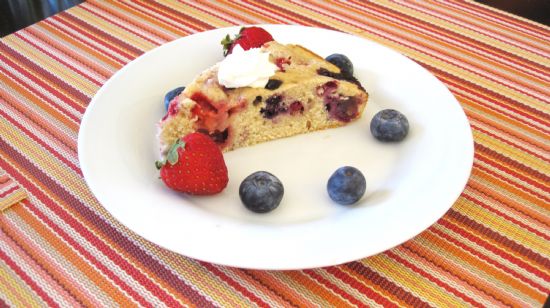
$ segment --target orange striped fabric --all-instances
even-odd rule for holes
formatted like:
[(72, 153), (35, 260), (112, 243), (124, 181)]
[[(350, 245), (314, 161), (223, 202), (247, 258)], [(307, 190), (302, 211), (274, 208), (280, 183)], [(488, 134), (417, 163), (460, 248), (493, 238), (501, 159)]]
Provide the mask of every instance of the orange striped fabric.
[(7, 209), (13, 205), (18, 203), (27, 197), (25, 191), (8, 175), (0, 170), (0, 212)]
[[(0, 173), (6, 173), (26, 192), (28, 197), (0, 214), (0, 307), (62, 306), (121, 307), (237, 306), (288, 307), (404, 306), (477, 307), (495, 306), (540, 307), (550, 292), (550, 28), (470, 1), (345, 0), (194, 1), (92, 0), (0, 39)], [(467, 113), (476, 143), (473, 171), (464, 192), (444, 217), (418, 236), (384, 253), (339, 266), (298, 271), (264, 271), (236, 269), (193, 260), (163, 249), (135, 235), (112, 218), (94, 198), (84, 182), (77, 158), (77, 136), (81, 118), (95, 92), (120, 68), (144, 52), (179, 37), (219, 27), (260, 23), (298, 24), (338, 30), (372, 40), (401, 52), (430, 71), (450, 89)]]

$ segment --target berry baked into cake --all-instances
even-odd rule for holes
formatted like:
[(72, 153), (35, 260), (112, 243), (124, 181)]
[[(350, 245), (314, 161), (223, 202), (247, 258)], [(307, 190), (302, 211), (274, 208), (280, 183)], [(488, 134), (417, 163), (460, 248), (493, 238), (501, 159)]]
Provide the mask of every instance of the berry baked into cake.
[(199, 132), (210, 136), (223, 152), (272, 140), (324, 129), (342, 126), (360, 118), (367, 102), (368, 94), (357, 79), (348, 72), (343, 70), (314, 53), (299, 45), (284, 45), (273, 40), (270, 34), (261, 28), (251, 27), (242, 29), (234, 41), (227, 37), (221, 42), (227, 44), (229, 53), (224, 60), (201, 73), (177, 96), (170, 101), (167, 112), (158, 125), (158, 137), (162, 156), (181, 137), (192, 132)]

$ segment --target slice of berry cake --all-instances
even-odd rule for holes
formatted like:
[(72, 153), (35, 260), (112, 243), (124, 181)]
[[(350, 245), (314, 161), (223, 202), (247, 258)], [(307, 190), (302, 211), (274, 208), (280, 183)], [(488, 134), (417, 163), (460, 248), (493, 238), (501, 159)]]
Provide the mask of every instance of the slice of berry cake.
[[(339, 68), (321, 57), (299, 45), (284, 45), (271, 40), (254, 52), (264, 56), (273, 68), (272, 72), (266, 75), (264, 68), (262, 77), (246, 86), (239, 86), (231, 83), (232, 79), (248, 79), (247, 73), (236, 77), (229, 72), (224, 62), (235, 61), (240, 55), (235, 51), (224, 60), (203, 72), (178, 96), (171, 101), (167, 113), (158, 124), (158, 135), (162, 156), (178, 138), (192, 132), (201, 132), (208, 135), (225, 151), (252, 145), (271, 140), (324, 129), (342, 126), (361, 117), (369, 96), (356, 78), (341, 72)], [(259, 65), (249, 63), (253, 70), (258, 70)], [(242, 66), (247, 65), (247, 60), (243, 60)]]

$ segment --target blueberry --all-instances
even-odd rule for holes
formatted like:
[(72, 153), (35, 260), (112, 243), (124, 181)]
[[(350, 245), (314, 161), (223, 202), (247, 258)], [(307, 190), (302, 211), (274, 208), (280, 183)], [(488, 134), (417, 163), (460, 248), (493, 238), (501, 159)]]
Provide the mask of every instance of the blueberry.
[(343, 75), (349, 77), (353, 76), (354, 69), (352, 63), (348, 57), (342, 54), (332, 54), (325, 58), (325, 60), (333, 64), (338, 67)]
[(271, 211), (278, 207), (284, 195), (284, 188), (280, 180), (271, 173), (263, 171), (258, 171), (251, 174), (241, 182), (239, 189), (239, 195), (243, 204), (250, 210), (257, 213), (266, 213)]
[(164, 100), (165, 109), (167, 112), (169, 105), (169, 103), (185, 89), (185, 87), (181, 86), (183, 87), (178, 87), (166, 93)]
[(265, 87), (265, 89), (272, 90), (274, 90), (280, 87), (280, 86), (283, 82), (281, 80), (275, 79), (269, 79)]
[(407, 136), (409, 129), (409, 123), (407, 119), (403, 114), (396, 110), (390, 109), (386, 109), (377, 113), (373, 118), (370, 124), (370, 130), (373, 136), (377, 139), (381, 141), (388, 142), (395, 142), (403, 140)]
[(366, 180), (362, 173), (356, 168), (349, 166), (345, 166), (336, 170), (329, 179), (327, 185), (327, 190), (331, 199), (337, 203), (344, 205), (350, 205), (356, 203), (364, 194), (366, 190)]

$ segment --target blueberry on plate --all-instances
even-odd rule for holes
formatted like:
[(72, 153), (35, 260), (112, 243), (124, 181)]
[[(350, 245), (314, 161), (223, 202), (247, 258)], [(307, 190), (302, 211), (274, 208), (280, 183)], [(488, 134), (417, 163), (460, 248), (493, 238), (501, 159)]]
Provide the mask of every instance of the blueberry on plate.
[(353, 76), (354, 70), (353, 65), (349, 58), (346, 56), (342, 54), (332, 54), (325, 58), (325, 60), (333, 64), (339, 68), (342, 74), (349, 77)]
[(174, 98), (180, 94), (186, 88), (182, 86), (183, 87), (178, 87), (166, 93), (164, 100), (165, 109), (167, 112), (170, 103)]
[(356, 168), (349, 166), (344, 166), (336, 170), (329, 179), (327, 185), (327, 190), (329, 195), (332, 200), (339, 204), (346, 205), (350, 205), (359, 201), (366, 191), (366, 181), (364, 175)]
[(257, 171), (250, 175), (241, 182), (239, 189), (239, 195), (242, 202), (248, 210), (258, 213), (266, 213), (271, 211), (278, 207), (284, 195), (284, 188), (281, 182), (277, 177), (270, 173), (265, 171)]
[(375, 115), (371, 121), (370, 126), (370, 130), (373, 136), (377, 139), (381, 141), (388, 142), (397, 142), (403, 140), (407, 136), (409, 129), (409, 123), (407, 119), (403, 114), (396, 110), (390, 109), (386, 109), (379, 112)]

